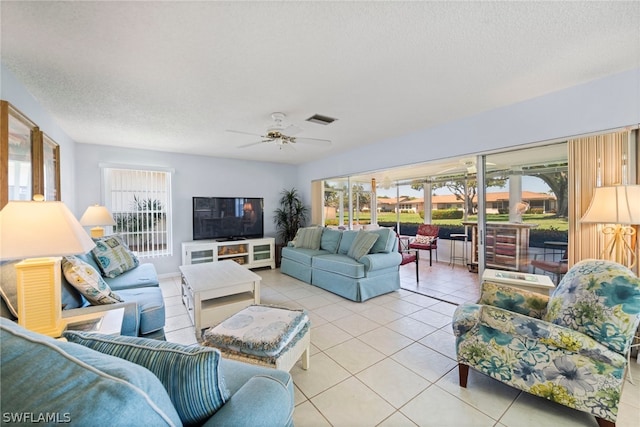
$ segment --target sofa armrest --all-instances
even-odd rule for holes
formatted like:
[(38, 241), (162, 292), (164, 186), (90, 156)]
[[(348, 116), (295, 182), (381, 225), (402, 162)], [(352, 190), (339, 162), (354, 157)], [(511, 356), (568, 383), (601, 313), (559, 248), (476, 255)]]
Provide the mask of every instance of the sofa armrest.
[(399, 252), (396, 251), (388, 253), (382, 253), (368, 254), (362, 257), (358, 261), (365, 265), (366, 271), (378, 270), (390, 267), (399, 266), (402, 261), (402, 256)]
[(480, 320), (481, 305), (469, 303), (458, 305), (453, 315), (452, 326), (454, 334), (457, 337), (462, 336), (478, 325)]
[(121, 335), (132, 336), (137, 336), (139, 328), (139, 318), (138, 307), (135, 302), (125, 302), (121, 303), (89, 306), (62, 311), (62, 319), (92, 313), (97, 313), (119, 308), (125, 308), (121, 331)]
[(293, 412), (294, 404), (291, 400), (291, 396), (287, 386), (273, 377), (258, 375), (253, 377), (238, 390), (203, 426), (208, 427), (214, 426), (218, 427), (257, 426), (293, 426)]
[(482, 283), (481, 291), (481, 295), (478, 303), (497, 307), (531, 317), (541, 319), (546, 312), (549, 296), (524, 290), (506, 285), (486, 281)]

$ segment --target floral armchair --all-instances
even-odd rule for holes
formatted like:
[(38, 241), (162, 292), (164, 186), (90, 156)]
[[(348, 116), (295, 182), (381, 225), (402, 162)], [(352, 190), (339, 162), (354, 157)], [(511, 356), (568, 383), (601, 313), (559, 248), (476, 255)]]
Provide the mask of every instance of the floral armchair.
[(585, 260), (576, 264), (570, 269), (550, 296), (543, 295), (489, 282), (483, 283), (479, 303), (460, 305), (454, 314), (453, 327), (455, 333), (460, 386), (466, 388), (469, 366), (513, 387), (595, 416), (599, 426), (615, 426), (619, 402), (628, 361), (627, 355), (640, 319), (640, 279), (624, 266), (609, 261)]

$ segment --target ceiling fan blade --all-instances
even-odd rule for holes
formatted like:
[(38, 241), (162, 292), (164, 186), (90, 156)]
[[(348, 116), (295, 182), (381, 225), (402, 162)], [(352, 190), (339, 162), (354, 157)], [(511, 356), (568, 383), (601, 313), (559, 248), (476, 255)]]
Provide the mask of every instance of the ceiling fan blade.
[(321, 145), (331, 145), (332, 141), (325, 139), (314, 138), (300, 137), (296, 137), (294, 142), (311, 143), (313, 143)]
[(270, 140), (260, 140), (262, 141), (253, 142), (251, 143), (238, 146), (237, 148), (245, 148), (256, 145), (261, 144), (265, 142), (270, 142)]
[(226, 130), (226, 132), (236, 133), (249, 135), (263, 137), (265, 136), (259, 134), (247, 132), (235, 130)]

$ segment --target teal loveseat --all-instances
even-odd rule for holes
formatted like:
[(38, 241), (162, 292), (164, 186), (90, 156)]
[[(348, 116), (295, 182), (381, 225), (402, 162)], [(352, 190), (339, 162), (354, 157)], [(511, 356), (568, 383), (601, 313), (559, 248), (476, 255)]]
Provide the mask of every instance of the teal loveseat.
[[(164, 340), (165, 312), (164, 302), (155, 267), (149, 263), (143, 263), (132, 269), (121, 274), (114, 278), (102, 277), (112, 290), (122, 298), (123, 302), (119, 303), (103, 305), (91, 305), (66, 279), (61, 273), (61, 280), (62, 318), (72, 317), (93, 312), (98, 312), (123, 307), (125, 310), (121, 334), (129, 336), (139, 336)], [(0, 290), (2, 297), (0, 304), (0, 316), (14, 320), (17, 319), (17, 305), (15, 265), (18, 261), (0, 263)], [(99, 272), (100, 270), (91, 253), (76, 256)]]
[[(301, 230), (295, 240), (282, 248), (281, 259), (281, 272), (354, 301), (360, 302), (396, 290), (400, 288), (399, 267), (402, 257), (398, 250), (397, 234), (391, 229), (384, 228), (368, 231), (347, 231), (318, 227), (309, 227)], [(360, 245), (369, 236), (376, 236), (372, 245), (368, 248)]]
[(65, 342), (26, 330), (8, 319), (0, 318), (0, 342), (2, 354), (0, 365), (0, 403), (3, 425), (25, 425), (35, 423), (46, 425), (68, 424), (72, 426), (245, 426), (291, 426), (294, 406), (293, 383), (289, 373), (221, 358), (218, 350), (197, 346), (187, 346), (144, 338), (101, 335), (68, 331), (64, 336), (71, 342)]

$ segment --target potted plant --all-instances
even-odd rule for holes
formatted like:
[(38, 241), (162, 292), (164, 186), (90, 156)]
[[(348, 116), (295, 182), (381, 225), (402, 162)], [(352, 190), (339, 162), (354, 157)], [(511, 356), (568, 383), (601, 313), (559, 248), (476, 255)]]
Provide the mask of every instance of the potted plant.
[(280, 258), (281, 248), (294, 239), (299, 228), (303, 227), (307, 221), (308, 208), (303, 203), (296, 189), (292, 188), (291, 190), (284, 189), (281, 193), (281, 197), (279, 201), (280, 207), (274, 211), (274, 221), (277, 231), (276, 262), (279, 266)]

